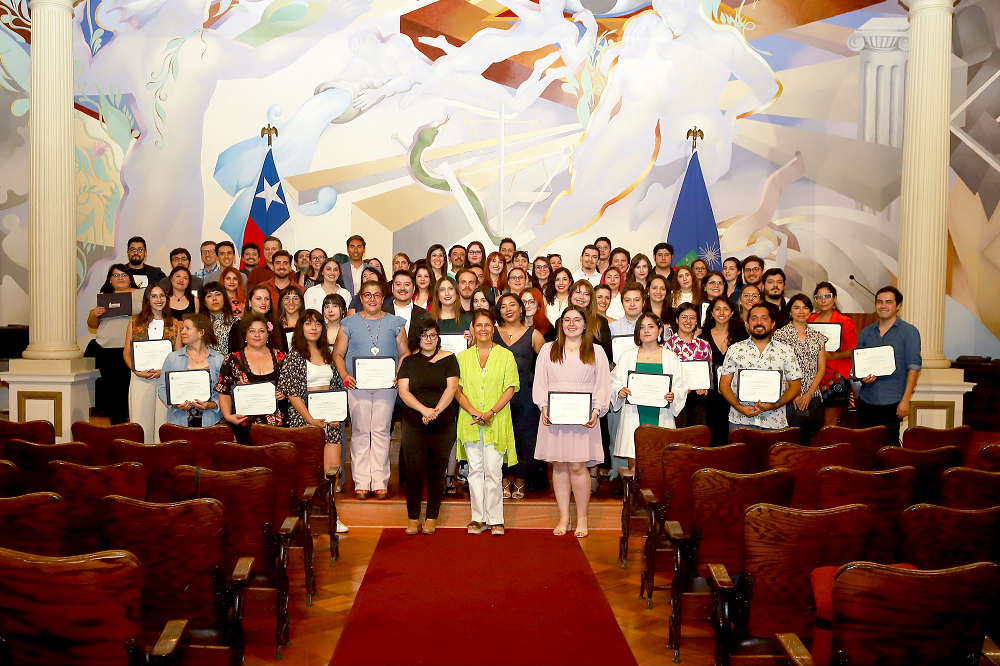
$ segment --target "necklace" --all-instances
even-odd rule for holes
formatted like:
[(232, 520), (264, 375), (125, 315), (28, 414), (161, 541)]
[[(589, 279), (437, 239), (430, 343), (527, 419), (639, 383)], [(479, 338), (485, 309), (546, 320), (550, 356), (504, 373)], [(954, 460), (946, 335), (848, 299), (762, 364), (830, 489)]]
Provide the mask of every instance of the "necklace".
[(373, 356), (377, 356), (379, 354), (380, 350), (377, 344), (377, 340), (380, 336), (381, 324), (384, 316), (378, 319), (379, 323), (376, 334), (372, 336), (369, 323), (367, 318), (364, 318), (366, 323), (366, 327), (368, 331), (372, 344), (371, 352)]

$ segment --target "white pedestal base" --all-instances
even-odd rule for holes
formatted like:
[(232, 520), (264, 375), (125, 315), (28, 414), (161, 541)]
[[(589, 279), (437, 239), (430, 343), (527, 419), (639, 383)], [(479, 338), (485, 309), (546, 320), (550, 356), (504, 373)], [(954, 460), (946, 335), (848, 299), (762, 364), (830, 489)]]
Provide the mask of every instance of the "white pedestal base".
[(923, 426), (941, 429), (957, 427), (963, 424), (963, 404), (964, 394), (972, 390), (976, 384), (964, 381), (964, 369), (926, 369), (922, 371), (910, 402), (910, 418), (903, 420), (902, 429), (915, 426)]
[(67, 360), (45, 360), (11, 359), (9, 371), (0, 375), (1, 379), (9, 384), (9, 417), (11, 421), (48, 420), (55, 426), (57, 443), (72, 441), (71, 426), (74, 421), (88, 421), (91, 408), (94, 404), (94, 382), (100, 373), (94, 369), (93, 358)]

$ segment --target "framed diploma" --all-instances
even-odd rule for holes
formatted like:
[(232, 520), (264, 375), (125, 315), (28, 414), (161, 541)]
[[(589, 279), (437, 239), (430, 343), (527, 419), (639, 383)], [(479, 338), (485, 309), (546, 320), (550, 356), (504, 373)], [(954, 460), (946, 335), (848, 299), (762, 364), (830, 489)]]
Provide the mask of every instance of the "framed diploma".
[(689, 390), (707, 390), (713, 388), (713, 375), (712, 362), (709, 360), (693, 360), (691, 361), (681, 361), (681, 365), (684, 371), (684, 376)]
[(143, 274), (134, 274), (133, 279), (137, 285), (141, 289), (145, 289), (149, 283), (149, 279), (147, 275)]
[(165, 378), (167, 401), (170, 405), (182, 404), (191, 400), (208, 401), (211, 397), (211, 376), (208, 369), (197, 369), (193, 370), (167, 372)]
[(168, 338), (159, 340), (133, 341), (131, 345), (132, 366), (135, 371), (156, 370), (161, 370), (165, 359), (173, 350), (173, 344)]
[(464, 333), (450, 333), (448, 334), (440, 334), (439, 337), (442, 350), (449, 351), (456, 354), (466, 350), (468, 346)]
[(105, 308), (105, 313), (100, 316), (99, 319), (122, 316), (130, 316), (133, 314), (132, 309), (132, 294), (128, 292), (120, 293), (101, 293), (97, 295), (97, 306)]
[(842, 323), (830, 323), (812, 322), (807, 325), (827, 337), (827, 342), (824, 350), (829, 353), (838, 351), (841, 345), (842, 327)]
[(390, 357), (356, 357), (354, 361), (354, 376), (357, 382), (356, 388), (371, 390), (388, 389), (393, 388), (396, 370), (396, 360)]
[(737, 386), (737, 397), (740, 402), (751, 403), (761, 402), (768, 403), (778, 402), (782, 394), (782, 374), (781, 370), (756, 369), (739, 369), (736, 374)]
[(672, 392), (672, 375), (668, 374), (650, 373), (633, 371), (628, 373), (627, 386), (631, 393), (627, 398), (628, 404), (651, 407), (662, 408), (667, 407), (669, 403), (664, 397), (666, 393)]
[(551, 425), (584, 425), (590, 421), (592, 412), (592, 394), (576, 392), (548, 392), (548, 415)]
[(261, 383), (235, 386), (233, 390), (234, 413), (245, 416), (269, 415), (275, 412), (277, 408), (275, 393), (276, 388), (274, 383), (265, 382)]
[(332, 390), (330, 391), (313, 391), (306, 394), (306, 401), (309, 412), (312, 417), (326, 422), (340, 422), (346, 420), (348, 412), (348, 405), (347, 392), (343, 390)]
[(854, 376), (859, 379), (872, 375), (878, 377), (892, 375), (896, 370), (895, 355), (893, 347), (889, 345), (868, 348), (854, 349), (852, 353)]
[(292, 347), (292, 340), (294, 331), (287, 331), (285, 334), (286, 343), (286, 347), (290, 350)]
[(620, 335), (612, 337), (612, 362), (617, 363), (621, 355), (626, 351), (637, 348), (633, 335)]
[(711, 302), (702, 302), (700, 308), (700, 314), (699, 325), (702, 329), (704, 327), (706, 320), (708, 316), (708, 309)]

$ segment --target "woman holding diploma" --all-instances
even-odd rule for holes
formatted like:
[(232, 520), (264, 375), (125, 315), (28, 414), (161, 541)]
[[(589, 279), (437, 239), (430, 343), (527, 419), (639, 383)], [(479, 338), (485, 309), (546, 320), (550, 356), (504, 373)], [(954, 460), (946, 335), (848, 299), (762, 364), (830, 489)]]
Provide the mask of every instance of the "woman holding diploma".
[(450, 452), (456, 440), (458, 407), (454, 400), (459, 384), (459, 366), (455, 354), (440, 349), (439, 325), (432, 319), (422, 319), (412, 325), (409, 337), (410, 355), (403, 359), (398, 372), (398, 391), (404, 406), (402, 412), (402, 444), (405, 462), (405, 482), (408, 520), (407, 534), (414, 535), (419, 531), (420, 505), (426, 479), (427, 486), (427, 513), (422, 531), (426, 534), (434, 534), (444, 491), (445, 474)]
[(469, 534), (478, 534), (484, 529), (490, 529), (493, 535), (502, 535), (504, 531), (502, 484), (503, 464), (513, 465), (518, 462), (511, 412), (509, 402), (520, 386), (517, 365), (512, 353), (493, 342), (496, 321), (489, 310), (477, 309), (472, 314), (472, 333), (475, 345), (457, 355), (461, 374), (456, 397), (461, 408), (458, 419), (458, 459), (468, 459), (469, 469), (468, 476), (472, 519), (467, 528)]
[(109, 418), (111, 425), (128, 422), (128, 388), (130, 381), (130, 369), (123, 357), (124, 348), (129, 340), (126, 333), (131, 314), (140, 311), (143, 297), (126, 265), (114, 263), (109, 269), (106, 282), (100, 289), (99, 304), (104, 294), (128, 294), (131, 301), (131, 309), (125, 315), (111, 316), (101, 304), (90, 311), (87, 321), (88, 327), (97, 331), (93, 344), (97, 347), (95, 355), (96, 365), (101, 374), (101, 380), (97, 386), (96, 400), (98, 409)]
[(223, 355), (228, 354), (228, 343), (230, 331), (238, 318), (233, 311), (231, 303), (226, 295), (223, 287), (217, 282), (213, 281), (203, 285), (199, 295), (201, 304), (199, 311), (208, 315), (210, 319), (215, 337), (215, 342), (210, 344), (213, 349)]
[(808, 326), (807, 321), (813, 310), (812, 305), (807, 295), (797, 294), (790, 298), (786, 306), (786, 310), (791, 322), (774, 333), (773, 339), (789, 346), (795, 354), (802, 372), (801, 393), (787, 407), (787, 419), (790, 427), (801, 427), (804, 435), (803, 444), (808, 445), (809, 437), (819, 429), (821, 401), (819, 388), (825, 373), (827, 336)]
[[(535, 451), (535, 459), (553, 462), (553, 480), (560, 516), (554, 535), (564, 535), (568, 530), (570, 522), (569, 508), (571, 491), (575, 498), (577, 507), (576, 537), (584, 537), (588, 535), (587, 515), (591, 486), (588, 466), (603, 463), (604, 455), (600, 431), (597, 427), (600, 416), (607, 412), (610, 402), (610, 368), (604, 349), (594, 344), (587, 325), (588, 312), (578, 306), (571, 305), (563, 312), (555, 342), (544, 344), (539, 353), (532, 390), (534, 403), (542, 410)], [(550, 401), (557, 399), (566, 412), (576, 412), (582, 406), (575, 404), (574, 397), (567, 393), (590, 393), (589, 405), (582, 405), (584, 413), (564, 415), (576, 417), (577, 424), (553, 424), (549, 413)]]
[(385, 293), (384, 283), (378, 280), (370, 280), (363, 283), (359, 292), (363, 307), (361, 311), (344, 319), (336, 342), (334, 363), (347, 391), (352, 422), (351, 454), (352, 472), (357, 499), (365, 499), (372, 490), (378, 499), (385, 499), (388, 495), (387, 485), (390, 473), (389, 452), (392, 414), (397, 393), (395, 379), (369, 389), (369, 376), (358, 377), (356, 359), (389, 359), (393, 361), (392, 375), (394, 376), (400, 360), (410, 354), (404, 332), (406, 320), (381, 310)]
[[(165, 423), (190, 427), (212, 426), (218, 423), (222, 418), (217, 390), (213, 387), (217, 384), (224, 356), (213, 348), (216, 341), (212, 325), (205, 314), (187, 313), (180, 324), (179, 339), (183, 346), (169, 355), (164, 362), (162, 373), (158, 381), (157, 393), (161, 403), (167, 406)], [(210, 399), (204, 401), (183, 396), (185, 399), (174, 404), (168, 404), (167, 382), (169, 373), (193, 370), (207, 370), (209, 375), (206, 381)], [(176, 395), (169, 396), (176, 400)]]
[(836, 324), (840, 326), (840, 344), (836, 352), (828, 352), (826, 366), (819, 389), (821, 393), (823, 412), (823, 425), (836, 425), (843, 408), (847, 405), (850, 391), (851, 361), (852, 351), (857, 347), (857, 332), (853, 320), (839, 312), (837, 305), (837, 289), (830, 282), (820, 282), (815, 286), (813, 298), (817, 311), (808, 317), (808, 322), (820, 324)]
[[(335, 391), (345, 389), (340, 376), (335, 372), (333, 353), (329, 345), (325, 344), (326, 332), (322, 316), (318, 311), (311, 309), (306, 311), (299, 317), (293, 333), (291, 347), (281, 366), (276, 390), (287, 397), (292, 408), (289, 412), (288, 425), (293, 428), (311, 426), (322, 428), (325, 433), (325, 444), (323, 456), (324, 473), (334, 465), (341, 466), (342, 436), (341, 421), (324, 421), (313, 416), (306, 401), (309, 393), (320, 391)], [(338, 518), (337, 531), (342, 534), (348, 530)]]
[[(695, 332), (699, 327), (699, 306), (686, 301), (674, 310), (674, 318), (678, 329), (677, 333), (666, 340), (665, 346), (673, 352), (681, 362), (688, 361), (712, 361), (712, 349), (706, 340), (695, 337)], [(689, 392), (686, 407), (676, 416), (676, 426), (680, 428), (707, 424), (706, 406), (708, 389), (697, 389), (693, 394)]]
[[(629, 458), (629, 467), (634, 469), (635, 461), (634, 433), (639, 425), (654, 425), (667, 428), (675, 428), (675, 419), (684, 409), (688, 392), (683, 370), (677, 355), (663, 344), (665, 326), (653, 313), (643, 313), (637, 320), (633, 338), (638, 347), (623, 352), (611, 376), (611, 389), (614, 400), (613, 408), (622, 414), (615, 444), (615, 457)], [(654, 375), (671, 375), (670, 390), (663, 393), (662, 398), (665, 402), (664, 407), (638, 404), (647, 400), (633, 397), (633, 390), (629, 388), (630, 376), (632, 372)]]
[[(156, 399), (158, 382), (161, 375), (162, 364), (153, 370), (147, 367), (136, 369), (132, 354), (132, 344), (126, 344), (123, 350), (123, 357), (132, 372), (129, 387), (129, 420), (143, 427), (145, 443), (159, 443), (158, 428), (166, 419), (166, 406)], [(158, 284), (153, 283), (145, 289), (141, 310), (129, 320), (125, 338), (129, 343), (157, 340), (169, 340), (174, 350), (179, 346), (177, 321), (173, 318), (166, 293)]]
[[(254, 311), (244, 316), (241, 322), (244, 333), (243, 348), (227, 355), (221, 367), (216, 387), (223, 416), (230, 425), (240, 443), (248, 443), (250, 427), (255, 423), (279, 426), (283, 425), (282, 413), (276, 404), (274, 411), (266, 414), (244, 415), (237, 412), (234, 397), (235, 386), (269, 383), (276, 386), (281, 363), (285, 357), (284, 352), (268, 346), (268, 321), (264, 314)], [(284, 400), (284, 395), (275, 390), (275, 402)]]

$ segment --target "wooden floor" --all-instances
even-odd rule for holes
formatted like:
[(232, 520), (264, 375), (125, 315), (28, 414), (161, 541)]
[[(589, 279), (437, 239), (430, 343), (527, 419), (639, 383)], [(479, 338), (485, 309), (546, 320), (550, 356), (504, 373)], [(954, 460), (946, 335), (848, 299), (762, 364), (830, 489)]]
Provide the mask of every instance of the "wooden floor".
[[(247, 633), (246, 665), (250, 666), (268, 664), (326, 666), (331, 658), (381, 532), (381, 528), (354, 528), (340, 539), (341, 559), (332, 570), (328, 564), (329, 542), (326, 536), (316, 537), (316, 567), (318, 579), (318, 594), (312, 607), (306, 607), (300, 564), (292, 567), (292, 593), (290, 607), (292, 615), (291, 644), (283, 649), (283, 659), (275, 660), (273, 615), (260, 612), (248, 601), (245, 622)], [(637, 599), (640, 558), (637, 554), (630, 555), (630, 567), (623, 571), (617, 561), (619, 532), (612, 530), (596, 530), (580, 542), (638, 663), (643, 664), (670, 664), (672, 656), (666, 649), (668, 619), (670, 615), (668, 592), (656, 592), (652, 609), (647, 610), (645, 601)], [(682, 664), (712, 664), (714, 645), (708, 622), (686, 622), (683, 628)], [(461, 603), (461, 581), (455, 581), (455, 603)], [(641, 539), (633, 539), (632, 548), (639, 548)], [(493, 538), (486, 534), (468, 538)], [(434, 538), (434, 536), (419, 535), (413, 538)], [(456, 650), (464, 649), (456, 639)]]

